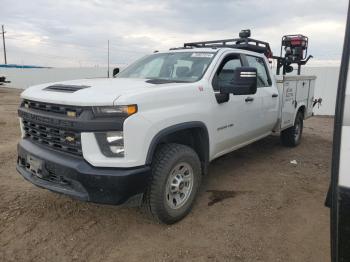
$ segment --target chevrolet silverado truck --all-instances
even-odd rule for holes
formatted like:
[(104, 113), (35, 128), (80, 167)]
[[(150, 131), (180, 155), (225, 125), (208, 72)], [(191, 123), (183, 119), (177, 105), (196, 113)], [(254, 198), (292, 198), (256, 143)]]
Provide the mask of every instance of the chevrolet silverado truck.
[(291, 37), (285, 48), (286, 56), (277, 58), (278, 72), (283, 66), (283, 74), (274, 76), (268, 59), (274, 59), (267, 43), (249, 38), (246, 31), (239, 38), (204, 42), (187, 43), (182, 47), (163, 52), (157, 52), (142, 58), (124, 69), (113, 78), (85, 79), (37, 85), (26, 89), (21, 95), (21, 103), (18, 111), (22, 136), (18, 146), (17, 170), (27, 180), (40, 187), (86, 201), (116, 205), (123, 204), (144, 206), (157, 221), (169, 224), (177, 222), (190, 212), (201, 184), (202, 176), (206, 174), (209, 163), (219, 157), (279, 131), (282, 143), (287, 146), (297, 146), (302, 139), (303, 120), (311, 116), (314, 102), (315, 76), (285, 75), (291, 71), (291, 63), (302, 64), (305, 60), (295, 61), (294, 45), (305, 46), (304, 38)]

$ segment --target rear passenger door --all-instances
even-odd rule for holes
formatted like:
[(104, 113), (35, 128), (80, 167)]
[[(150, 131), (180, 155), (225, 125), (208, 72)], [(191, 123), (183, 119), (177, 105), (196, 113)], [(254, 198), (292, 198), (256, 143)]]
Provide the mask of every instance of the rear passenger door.
[(245, 55), (247, 66), (257, 68), (257, 75), (258, 79), (257, 84), (257, 96), (261, 97), (262, 103), (262, 107), (260, 112), (256, 112), (260, 115), (260, 120), (259, 125), (261, 129), (259, 131), (263, 133), (271, 132), (277, 121), (279, 104), (278, 93), (277, 85), (273, 84), (267, 64), (267, 59), (261, 57), (250, 55)]

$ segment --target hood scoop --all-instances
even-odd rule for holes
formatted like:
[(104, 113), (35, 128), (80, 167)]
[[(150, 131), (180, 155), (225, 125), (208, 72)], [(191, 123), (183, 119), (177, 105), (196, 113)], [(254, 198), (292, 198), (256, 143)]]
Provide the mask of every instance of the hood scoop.
[(45, 88), (43, 90), (49, 91), (60, 92), (69, 93), (73, 93), (77, 91), (83, 89), (88, 88), (91, 86), (83, 85), (72, 85), (54, 84), (56, 85), (52, 85)]

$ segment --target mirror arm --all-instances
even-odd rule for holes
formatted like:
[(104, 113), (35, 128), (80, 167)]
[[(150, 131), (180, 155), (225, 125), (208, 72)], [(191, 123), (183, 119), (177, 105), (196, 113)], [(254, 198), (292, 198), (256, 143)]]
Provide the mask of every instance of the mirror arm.
[(113, 71), (113, 77), (114, 79), (119, 72), (121, 70), (118, 68), (114, 68)]
[(215, 93), (215, 97), (217, 101), (219, 104), (224, 103), (229, 101), (230, 94), (229, 96), (229, 94), (219, 93)]

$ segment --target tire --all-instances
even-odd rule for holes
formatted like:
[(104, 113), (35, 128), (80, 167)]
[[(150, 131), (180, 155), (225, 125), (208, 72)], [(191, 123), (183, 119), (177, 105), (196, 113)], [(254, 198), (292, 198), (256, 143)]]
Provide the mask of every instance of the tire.
[(303, 127), (303, 114), (300, 110), (297, 114), (295, 121), (293, 126), (281, 132), (281, 141), (283, 145), (290, 147), (294, 147), (300, 144), (300, 142), (302, 137)]
[(198, 156), (194, 150), (187, 146), (179, 144), (166, 144), (159, 147), (155, 154), (152, 164), (152, 177), (147, 191), (145, 196), (144, 206), (154, 219), (161, 223), (172, 224), (184, 218), (191, 210), (200, 186), (201, 180), (201, 164)]

